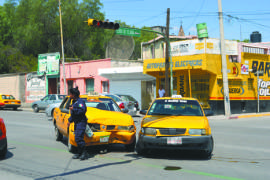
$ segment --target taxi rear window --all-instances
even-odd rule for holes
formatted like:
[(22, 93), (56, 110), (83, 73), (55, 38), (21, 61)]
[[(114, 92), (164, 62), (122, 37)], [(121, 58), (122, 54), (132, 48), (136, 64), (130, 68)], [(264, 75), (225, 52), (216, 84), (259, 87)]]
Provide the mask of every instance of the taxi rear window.
[(199, 101), (191, 100), (171, 99), (163, 99), (161, 100), (156, 100), (152, 105), (149, 110), (148, 115), (166, 115), (185, 116), (203, 116), (203, 112), (198, 102)]

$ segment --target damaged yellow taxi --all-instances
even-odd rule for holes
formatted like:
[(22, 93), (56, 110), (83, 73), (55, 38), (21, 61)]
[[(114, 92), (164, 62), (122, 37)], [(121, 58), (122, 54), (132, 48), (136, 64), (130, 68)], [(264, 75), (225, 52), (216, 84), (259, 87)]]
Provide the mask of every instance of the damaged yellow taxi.
[[(90, 137), (86, 134), (84, 135), (84, 139), (87, 146), (106, 145), (111, 144), (124, 144), (127, 151), (134, 151), (136, 143), (136, 127), (133, 120), (131, 116), (122, 112), (118, 105), (109, 97), (97, 95), (89, 96), (91, 95), (81, 95), (80, 98), (84, 100), (86, 104), (87, 108), (86, 117), (88, 118), (87, 125), (94, 134)], [(71, 105), (72, 101), (68, 95), (62, 102), (59, 107), (55, 109), (53, 116), (53, 122), (55, 133), (55, 137), (57, 141), (61, 141), (65, 135), (68, 139), (68, 150), (71, 152), (77, 151), (76, 150), (77, 145), (75, 141), (74, 123), (70, 123), (70, 126), (68, 126), (68, 119), (70, 116), (69, 106)]]
[(146, 116), (144, 116), (141, 123), (141, 129), (139, 133), (139, 138), (136, 146), (136, 150), (138, 154), (144, 154), (148, 153), (150, 149), (161, 149), (184, 150), (195, 150), (200, 151), (201, 154), (206, 157), (211, 157), (212, 152), (214, 144), (210, 126), (207, 118), (200, 104), (197, 99), (191, 98), (184, 98), (179, 95), (170, 97), (158, 98), (154, 100), (147, 112), (140, 111)]

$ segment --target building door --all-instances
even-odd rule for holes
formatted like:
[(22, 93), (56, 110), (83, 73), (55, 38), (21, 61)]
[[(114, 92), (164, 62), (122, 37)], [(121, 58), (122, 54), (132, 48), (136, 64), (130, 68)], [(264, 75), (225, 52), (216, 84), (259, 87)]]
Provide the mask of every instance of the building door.
[(57, 94), (57, 78), (48, 78), (48, 94)]
[(88, 79), (84, 80), (86, 81), (86, 93), (89, 93), (94, 92), (94, 79)]
[(205, 75), (197, 76), (199, 75), (193, 76), (191, 74), (191, 81), (192, 97), (197, 98), (200, 102), (202, 104), (203, 108), (208, 108), (210, 107), (208, 103), (209, 97), (209, 75)]

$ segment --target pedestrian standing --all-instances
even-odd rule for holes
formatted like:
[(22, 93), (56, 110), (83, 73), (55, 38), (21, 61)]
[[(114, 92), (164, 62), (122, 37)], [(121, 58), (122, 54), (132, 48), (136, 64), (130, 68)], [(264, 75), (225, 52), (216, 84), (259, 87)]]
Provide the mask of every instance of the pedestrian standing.
[(70, 97), (73, 101), (72, 100), (72, 105), (69, 107), (71, 114), (70, 118), (68, 119), (69, 123), (75, 122), (74, 123), (75, 137), (75, 141), (77, 144), (78, 152), (71, 158), (76, 159), (84, 160), (88, 158), (88, 155), (85, 146), (84, 136), (87, 123), (86, 113), (87, 109), (86, 106), (85, 101), (80, 98), (79, 99), (80, 92), (78, 89), (78, 87), (75, 88), (72, 88), (68, 91), (70, 91)]
[(159, 92), (158, 90), (159, 96), (160, 97), (164, 97), (165, 93), (165, 91), (162, 84), (161, 86), (160, 84)]

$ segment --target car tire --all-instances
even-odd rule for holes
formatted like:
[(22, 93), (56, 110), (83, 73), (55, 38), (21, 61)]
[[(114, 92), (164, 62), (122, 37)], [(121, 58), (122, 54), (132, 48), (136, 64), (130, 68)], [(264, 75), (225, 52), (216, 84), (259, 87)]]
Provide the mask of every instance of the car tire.
[(56, 141), (61, 141), (63, 138), (63, 136), (60, 132), (55, 123), (54, 127), (55, 125), (54, 131), (55, 129), (55, 137)]
[(7, 151), (7, 143), (3, 150), (0, 150), (0, 159), (4, 159), (6, 155)]
[(76, 153), (77, 151), (77, 147), (73, 146), (70, 142), (70, 140), (68, 137), (68, 146), (67, 144), (68, 148), (68, 151), (72, 153)]
[(147, 149), (143, 147), (142, 143), (139, 141), (138, 141), (136, 145), (136, 150), (137, 154), (142, 155), (143, 155), (147, 154), (148, 150)]
[(134, 140), (131, 144), (129, 144), (125, 145), (125, 149), (129, 152), (134, 152), (136, 144), (136, 136)]
[(37, 113), (39, 112), (39, 108), (38, 105), (34, 105), (33, 108), (34, 112)]
[(211, 138), (207, 145), (207, 149), (203, 151), (201, 152), (203, 153), (201, 153), (204, 158), (211, 159), (214, 146), (214, 141), (212, 137)]

